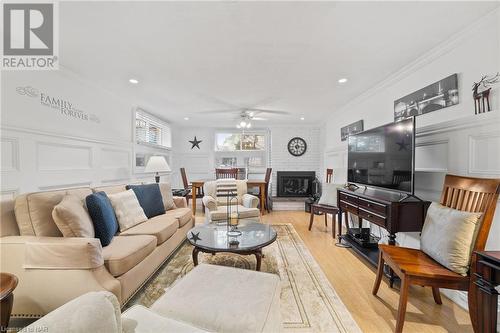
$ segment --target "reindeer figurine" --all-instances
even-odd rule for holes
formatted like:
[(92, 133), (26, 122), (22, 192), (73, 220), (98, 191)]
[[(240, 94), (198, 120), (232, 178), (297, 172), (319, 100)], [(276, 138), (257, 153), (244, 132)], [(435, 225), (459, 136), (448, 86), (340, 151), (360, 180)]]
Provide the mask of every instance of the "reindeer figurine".
[[(472, 88), (475, 107), (475, 114), (482, 113), (486, 112), (485, 102), (486, 100), (487, 111), (491, 111), (489, 100), (489, 95), (491, 90), (491, 86), (496, 83), (500, 81), (500, 72), (495, 75), (491, 77), (484, 75), (478, 83), (474, 82)], [(485, 88), (479, 93), (479, 88), (482, 86)]]

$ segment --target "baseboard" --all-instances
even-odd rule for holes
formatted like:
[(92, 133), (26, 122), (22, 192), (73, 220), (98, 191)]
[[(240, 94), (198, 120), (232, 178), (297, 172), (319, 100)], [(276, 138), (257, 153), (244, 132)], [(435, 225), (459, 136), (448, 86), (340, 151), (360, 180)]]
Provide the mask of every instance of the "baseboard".
[(462, 308), (468, 311), (468, 305), (467, 292), (447, 289), (440, 289), (441, 292), (447, 297)]
[[(468, 311), (468, 303), (467, 292), (463, 291), (452, 290), (446, 289), (440, 289), (441, 293), (447, 297), (462, 308)], [(500, 319), (500, 298), (498, 302), (498, 308), (497, 315)], [(500, 327), (500, 322), (497, 327), (497, 332)]]

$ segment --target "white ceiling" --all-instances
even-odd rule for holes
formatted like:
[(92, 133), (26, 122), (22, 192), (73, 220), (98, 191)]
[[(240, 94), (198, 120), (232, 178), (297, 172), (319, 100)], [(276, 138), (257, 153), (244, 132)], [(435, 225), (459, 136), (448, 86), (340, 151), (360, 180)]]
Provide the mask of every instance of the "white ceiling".
[[(257, 107), (289, 111), (291, 116), (273, 115), (264, 124), (290, 124), (300, 122), (298, 117), (305, 116), (305, 122), (318, 123), (326, 116), (416, 58), (498, 6), (499, 2), (202, 2), (60, 2), (60, 60), (62, 65), (118, 95), (129, 97), (136, 103), (173, 122), (188, 125), (232, 126), (235, 122), (234, 115), (202, 115), (201, 111), (239, 107)], [(340, 85), (336, 82), (341, 76), (350, 79), (346, 85)], [(131, 85), (127, 80), (132, 77), (139, 79), (139, 85)]]

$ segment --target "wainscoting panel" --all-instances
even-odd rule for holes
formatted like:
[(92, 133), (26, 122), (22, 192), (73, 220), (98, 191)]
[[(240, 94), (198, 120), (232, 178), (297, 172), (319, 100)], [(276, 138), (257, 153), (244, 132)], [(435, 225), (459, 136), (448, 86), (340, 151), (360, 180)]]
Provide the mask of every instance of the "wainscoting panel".
[(415, 167), (416, 171), (429, 172), (448, 172), (448, 140), (444, 140), (440, 141), (437, 141), (433, 141), (421, 143), (416, 143), (415, 156)]
[(473, 135), (469, 136), (469, 174), (481, 174), (500, 175), (500, 155), (499, 151), (500, 143), (500, 131), (495, 131), (497, 132), (485, 133), (478, 135)]
[(36, 146), (37, 156), (37, 170), (42, 171), (77, 170), (88, 170), (92, 168), (92, 147), (88, 145), (74, 145), (51, 142), (37, 142)]
[(129, 150), (114, 149), (106, 148), (101, 148), (101, 167), (106, 169), (125, 168), (129, 168), (131, 160), (131, 155)]
[(2, 172), (17, 171), (19, 170), (19, 144), (17, 138), (2, 137), (1, 142), (1, 168)]

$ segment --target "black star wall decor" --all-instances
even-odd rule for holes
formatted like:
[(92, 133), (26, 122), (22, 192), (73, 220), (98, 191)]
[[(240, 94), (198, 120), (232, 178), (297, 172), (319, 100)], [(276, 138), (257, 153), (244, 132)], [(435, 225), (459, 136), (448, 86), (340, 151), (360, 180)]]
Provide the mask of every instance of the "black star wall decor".
[(399, 147), (399, 151), (403, 150), (407, 151), (408, 150), (408, 146), (410, 145), (409, 143), (405, 143), (404, 139), (400, 142), (396, 142), (396, 143)]
[(199, 144), (203, 141), (201, 140), (197, 140), (196, 136), (195, 135), (194, 140), (193, 140), (188, 141), (192, 144), (191, 150), (192, 148), (193, 150), (196, 146), (199, 150), (200, 148)]

